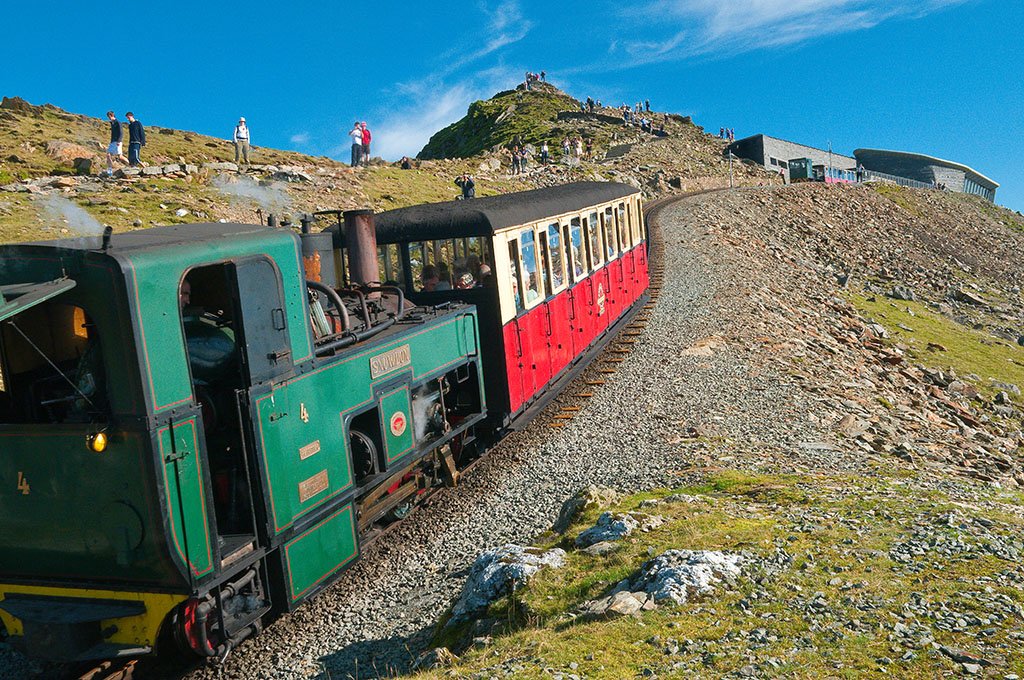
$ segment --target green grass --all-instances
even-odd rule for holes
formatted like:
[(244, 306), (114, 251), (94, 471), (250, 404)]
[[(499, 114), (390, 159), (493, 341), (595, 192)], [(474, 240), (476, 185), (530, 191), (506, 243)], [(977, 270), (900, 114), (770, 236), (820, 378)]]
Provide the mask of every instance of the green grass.
[[(926, 366), (942, 368), (951, 366), (961, 378), (972, 373), (982, 378), (978, 388), (991, 393), (990, 379), (1024, 386), (1024, 348), (1001, 339), (961, 325), (918, 302), (895, 301), (879, 296), (870, 298), (860, 294), (851, 294), (850, 300), (863, 316), (876, 320), (886, 328), (894, 341), (907, 346), (911, 357)], [(943, 346), (947, 351), (928, 350), (929, 343)], [(902, 329), (899, 324), (914, 330), (910, 331)]]
[[(913, 592), (966, 614), (985, 616), (985, 607), (972, 593), (984, 591), (981, 580), (1019, 604), (1024, 601), (1020, 588), (1007, 587), (1000, 575), (1016, 565), (987, 554), (965, 558), (928, 553), (910, 568), (890, 560), (889, 549), (908, 538), (915, 525), (963, 508), (940, 493), (917, 491), (912, 481), (840, 477), (761, 477), (728, 473), (680, 490), (707, 502), (663, 504), (651, 510), (672, 520), (654, 531), (624, 540), (620, 550), (598, 558), (572, 551), (569, 541), (595, 517), (584, 517), (563, 537), (549, 537), (542, 545), (570, 547), (565, 568), (543, 571), (524, 589), (492, 606), (489, 615), (504, 622), (488, 647), (467, 651), (455, 668), (419, 674), (423, 678), (502, 676), (509, 663), (518, 679), (550, 677), (551, 673), (571, 673), (594, 678), (635, 678), (647, 672), (671, 676), (719, 677), (736, 671), (754, 659), (762, 662), (759, 673), (778, 678), (859, 677), (887, 672), (890, 676), (915, 679), (959, 672), (958, 666), (930, 648), (917, 650), (910, 659), (888, 639), (894, 623), (929, 625), (936, 641), (998, 660), (1000, 673), (1022, 672), (1024, 652), (1007, 634), (1022, 627), (1020, 620), (1007, 620), (990, 636), (977, 636), (978, 626), (966, 633), (942, 631), (929, 619), (898, 618)], [(584, 601), (601, 595), (647, 560), (669, 548), (714, 549), (767, 554), (781, 547), (793, 557), (792, 567), (758, 583), (749, 578), (678, 607), (664, 605), (637, 618), (584, 622), (567, 615)], [(1010, 538), (1024, 529), (1019, 495), (1004, 494), (995, 499), (1008, 510), (984, 514), (1006, 524), (1001, 533)], [(811, 618), (805, 604), (819, 592), (828, 603), (826, 612)], [(776, 638), (760, 644), (739, 635), (760, 628)], [(618, 509), (631, 510), (650, 494), (624, 499)], [(678, 654), (666, 655), (662, 649), (670, 638), (685, 648)], [(785, 492), (771, 496), (750, 495), (755, 489), (778, 489)], [(953, 537), (962, 530), (950, 527), (936, 530)], [(762, 663), (775, 658), (776, 668)]]
[[(0, 117), (0, 179), (5, 175), (17, 177), (72, 173), (71, 162), (61, 162), (46, 153), (46, 141), (57, 140), (73, 143), (88, 151), (98, 163), (102, 161), (109, 136), (109, 126), (102, 111), (94, 113), (95, 117), (69, 113), (53, 107), (37, 106), (30, 112), (2, 111), (10, 116)], [(142, 151), (142, 160), (151, 163), (185, 162), (198, 164), (209, 161), (226, 161), (234, 159), (234, 146), (225, 138), (216, 138), (192, 132), (158, 127), (160, 120), (140, 114), (140, 119), (146, 126), (147, 144)], [(341, 165), (335, 161), (322, 158), (315, 159), (299, 153), (259, 147), (253, 150), (251, 161), (261, 164), (298, 164)], [(23, 161), (15, 164), (5, 160), (13, 153)], [(230, 132), (235, 121), (225, 121), (225, 135)]]
[(554, 145), (557, 114), (562, 111), (578, 110), (578, 101), (562, 92), (538, 89), (528, 92), (513, 90), (499, 93), (490, 99), (473, 102), (464, 118), (434, 134), (418, 156), (425, 159), (442, 158), (466, 158), (495, 147), (508, 145), (518, 136), (523, 143), (539, 144), (546, 139)]
[(915, 204), (913, 190), (895, 184), (881, 183), (872, 183), (871, 185), (875, 191), (912, 215), (919, 217), (924, 216), (921, 208)]

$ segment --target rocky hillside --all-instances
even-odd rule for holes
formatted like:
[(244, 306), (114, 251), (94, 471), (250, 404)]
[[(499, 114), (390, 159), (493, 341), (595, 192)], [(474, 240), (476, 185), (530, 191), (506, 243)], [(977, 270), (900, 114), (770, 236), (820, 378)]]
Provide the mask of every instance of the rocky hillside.
[[(623, 377), (610, 378), (613, 394), (639, 382), (657, 397), (637, 399), (630, 450), (652, 465), (675, 455), (676, 485), (649, 492), (628, 484), (588, 491), (548, 516), (555, 529), (529, 544), (493, 548), (478, 555), (452, 608), (435, 629), (434, 649), (418, 658), (425, 677), (860, 677), (870, 673), (918, 679), (962, 675), (1015, 678), (1024, 673), (1024, 541), (1024, 397), (1024, 299), (1021, 294), (1024, 219), (970, 197), (886, 187), (804, 185), (706, 194), (668, 208), (662, 216), (667, 271), (663, 294)], [(613, 455), (595, 442), (592, 456)]]
[[(529, 130), (543, 130), (548, 134), (577, 134), (592, 140), (594, 152), (591, 159), (562, 158), (558, 149), (551, 165), (541, 166), (535, 157), (525, 173), (513, 175), (505, 151), (484, 151), (468, 157), (416, 161), (414, 169), (406, 171), (376, 158), (367, 168), (354, 169), (334, 160), (259, 147), (252, 152), (253, 166), (240, 170), (231, 161), (234, 150), (228, 141), (168, 128), (149, 126), (142, 170), (120, 168), (114, 179), (101, 176), (108, 127), (105, 121), (63, 111), (51, 105), (35, 106), (16, 98), (6, 98), (0, 108), (0, 242), (55, 238), (77, 233), (98, 233), (105, 224), (119, 231), (173, 223), (222, 220), (252, 222), (259, 220), (257, 211), (295, 214), (327, 209), (372, 208), (377, 210), (452, 199), (458, 192), (453, 179), (466, 171), (475, 175), (478, 196), (589, 179), (623, 181), (643, 189), (650, 198), (677, 191), (727, 184), (728, 167), (721, 158), (722, 144), (679, 117), (668, 116), (665, 136), (656, 136), (601, 116), (582, 116), (564, 111), (578, 106), (572, 98), (551, 88), (525, 94), (523, 106), (505, 108), (486, 139), (498, 143)], [(775, 179), (758, 169), (737, 164), (734, 175), (737, 184), (758, 184)], [(515, 92), (496, 95), (494, 102), (517, 96)]]
[(454, 157), (465, 158), (513, 144), (538, 144), (546, 139), (554, 146), (554, 141), (569, 133), (558, 128), (558, 117), (560, 113), (580, 110), (578, 100), (545, 83), (537, 83), (528, 91), (522, 88), (497, 93), (491, 99), (478, 101), (471, 104), (465, 117), (434, 134), (417, 156), (422, 159), (450, 158)]

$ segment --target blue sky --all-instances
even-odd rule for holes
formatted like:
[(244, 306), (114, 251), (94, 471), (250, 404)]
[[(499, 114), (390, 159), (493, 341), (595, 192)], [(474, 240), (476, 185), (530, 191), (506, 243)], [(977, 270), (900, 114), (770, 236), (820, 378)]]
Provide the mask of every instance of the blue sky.
[(590, 95), (612, 104), (650, 98), (655, 109), (690, 114), (709, 130), (732, 125), (740, 136), (762, 132), (847, 153), (860, 146), (916, 151), (966, 163), (1002, 184), (997, 201), (1024, 211), (1024, 180), (1019, 165), (1024, 153), (1024, 85), (1020, 58), (1024, 5), (1020, 0), (658, 0), (466, 1), (462, 3), (220, 3), (75, 3), (59, 0), (55, 3), (18, 3), (6, 8), (0, 93), (100, 117), (110, 107), (121, 113), (131, 108), (143, 122), (228, 137), (239, 114), (247, 116), (256, 144), (345, 158), (345, 134), (354, 119), (367, 120), (375, 134), (375, 151), (391, 159), (416, 153), (431, 133), (462, 116), (470, 102), (516, 85), (525, 70), (547, 70), (550, 80), (578, 98)]

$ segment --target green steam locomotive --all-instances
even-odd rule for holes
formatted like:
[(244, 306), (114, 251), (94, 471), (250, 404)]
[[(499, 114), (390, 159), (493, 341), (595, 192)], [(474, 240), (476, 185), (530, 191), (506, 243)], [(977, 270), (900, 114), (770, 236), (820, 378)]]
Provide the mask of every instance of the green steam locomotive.
[[(97, 237), (0, 246), (0, 622), (12, 642), (29, 654), (63, 662), (146, 654), (171, 639), (205, 657), (222, 656), (279, 612), (289, 611), (330, 583), (357, 558), (362, 543), (434, 485), (455, 483), (460, 466), (474, 453), (475, 429), (486, 417), (476, 309), (472, 305), (411, 306), (400, 289), (373, 283), (378, 277), (372, 215), (356, 211), (334, 238), (345, 238), (345, 248), (310, 248), (303, 239), (324, 236), (242, 224), (196, 224)], [(320, 260), (345, 250), (349, 285), (323, 279), (337, 265)]]

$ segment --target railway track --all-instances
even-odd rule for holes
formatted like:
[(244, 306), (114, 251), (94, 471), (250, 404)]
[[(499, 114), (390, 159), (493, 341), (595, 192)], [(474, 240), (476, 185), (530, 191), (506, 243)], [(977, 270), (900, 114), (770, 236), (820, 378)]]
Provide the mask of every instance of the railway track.
[(664, 245), (659, 220), (660, 213), (675, 202), (700, 195), (723, 192), (729, 189), (710, 189), (668, 196), (652, 201), (645, 206), (644, 215), (650, 246), (648, 257), (650, 280), (648, 300), (609, 343), (604, 352), (595, 359), (597, 377), (583, 378), (582, 389), (575, 391), (567, 389), (560, 408), (549, 415), (547, 425), (551, 428), (564, 428), (577, 416), (584, 412), (585, 402), (594, 396), (593, 388), (606, 384), (605, 376), (613, 375), (631, 353), (651, 318), (651, 314), (659, 299), (664, 283)]
[[(595, 395), (594, 389), (607, 383), (604, 377), (612, 375), (631, 353), (651, 318), (651, 313), (659, 300), (664, 282), (664, 244), (658, 219), (662, 211), (675, 202), (703, 194), (721, 192), (727, 189), (713, 189), (670, 196), (653, 201), (646, 206), (644, 214), (648, 229), (650, 248), (648, 257), (650, 278), (648, 299), (609, 341), (602, 352), (594, 358), (588, 369), (567, 384), (553, 402), (537, 414), (548, 414), (547, 426), (554, 428), (564, 427), (578, 415), (584, 412), (586, 402)], [(142, 659), (109, 660), (98, 663), (67, 665), (53, 673), (42, 676), (66, 680), (142, 680), (155, 677), (171, 679), (179, 678), (195, 667), (183, 659), (140, 658)], [(396, 522), (375, 531), (363, 545), (368, 546), (389, 534), (402, 523)], [(460, 472), (463, 476), (486, 460), (486, 456), (480, 456)]]

